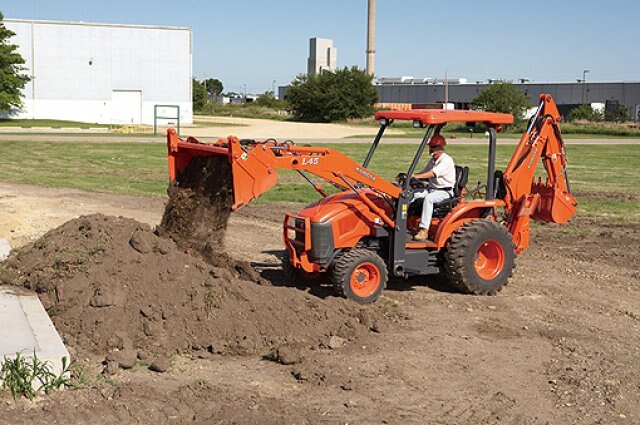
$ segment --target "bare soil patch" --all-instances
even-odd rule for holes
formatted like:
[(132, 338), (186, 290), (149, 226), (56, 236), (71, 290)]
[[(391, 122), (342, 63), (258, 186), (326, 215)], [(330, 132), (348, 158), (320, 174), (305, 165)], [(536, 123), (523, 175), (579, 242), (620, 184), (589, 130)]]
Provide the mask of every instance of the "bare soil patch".
[[(35, 282), (39, 272), (53, 274), (57, 255), (70, 270), (48, 281), (47, 289), (61, 285), (63, 298), (76, 294), (68, 286), (85, 285), (87, 291), (77, 294), (77, 304), (62, 301), (69, 309), (54, 319), (65, 337), (90, 355), (76, 355), (92, 378), (103, 369), (99, 362), (113, 347), (103, 342), (88, 350), (79, 341), (103, 341), (112, 337), (99, 322), (108, 310), (124, 316), (132, 345), (140, 351), (170, 353), (163, 344), (187, 355), (173, 355), (168, 371), (161, 375), (148, 370), (140, 359), (132, 369), (118, 371), (111, 383), (94, 379), (86, 389), (60, 392), (30, 403), (0, 396), (0, 424), (81, 423), (113, 424), (134, 423), (339, 424), (631, 424), (640, 422), (640, 343), (640, 275), (637, 264), (640, 253), (640, 225), (579, 217), (564, 225), (534, 225), (531, 248), (520, 257), (513, 278), (497, 297), (475, 297), (452, 292), (436, 278), (393, 281), (373, 310), (363, 309), (319, 290), (319, 286), (290, 288), (277, 268), (268, 268), (269, 286), (242, 277), (235, 268), (217, 267), (184, 252), (174, 241), (157, 236), (150, 228), (130, 220), (92, 215), (68, 223), (41, 239), (73, 241), (68, 246), (92, 255), (69, 256), (62, 245), (27, 246), (14, 257), (33, 264), (29, 280)], [(245, 259), (272, 258), (274, 242), (281, 236), (281, 206), (255, 205), (233, 216), (227, 239), (244, 241), (232, 251)], [(97, 289), (121, 281), (114, 276), (128, 276), (124, 305), (91, 307)], [(211, 318), (206, 313), (205, 294), (210, 291), (226, 294)], [(153, 338), (145, 334), (144, 324), (155, 317), (165, 333)], [(172, 331), (180, 341), (194, 342), (189, 332), (197, 336), (197, 348), (184, 348), (167, 340)], [(97, 249), (101, 227), (113, 233), (104, 251)], [(151, 247), (145, 255), (130, 244), (135, 233)], [(104, 282), (87, 282), (87, 275), (100, 268)], [(254, 355), (240, 356), (244, 334), (253, 344), (244, 345)], [(55, 289), (40, 294), (59, 306)], [(172, 314), (191, 318), (172, 326)], [(93, 230), (81, 233), (81, 220), (88, 220)], [(158, 251), (161, 244), (170, 248), (166, 255)], [(215, 288), (205, 284), (219, 278)], [(213, 278), (211, 271), (227, 277)], [(157, 289), (145, 284), (147, 277)]]

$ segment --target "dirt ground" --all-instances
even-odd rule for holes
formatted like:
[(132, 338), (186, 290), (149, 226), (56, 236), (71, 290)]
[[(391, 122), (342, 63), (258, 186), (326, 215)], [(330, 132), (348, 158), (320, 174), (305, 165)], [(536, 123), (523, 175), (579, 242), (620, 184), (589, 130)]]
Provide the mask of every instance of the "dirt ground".
[[(640, 226), (577, 217), (570, 224), (535, 226), (531, 248), (519, 259), (517, 269), (507, 287), (496, 297), (475, 297), (451, 292), (438, 278), (393, 282), (378, 302), (395, 313), (374, 331), (322, 342), (293, 365), (283, 365), (253, 354), (243, 356), (207, 353), (174, 356), (166, 373), (151, 372), (142, 364), (109, 378), (94, 379), (102, 367), (90, 356), (78, 358), (90, 379), (86, 389), (59, 392), (32, 402), (12, 400), (8, 395), (0, 396), (0, 424), (76, 423), (317, 424), (640, 424), (640, 347), (638, 336), (640, 329)], [(9, 239), (13, 246), (21, 246), (40, 237), (46, 231), (80, 215), (97, 212), (128, 217), (153, 225), (159, 223), (164, 206), (164, 199), (128, 197), (0, 184), (0, 236)], [(345, 301), (333, 297), (323, 285), (306, 288), (285, 287), (277, 256), (281, 249), (281, 222), (284, 209), (297, 209), (296, 205), (251, 205), (232, 216), (225, 242), (231, 255), (262, 263), (263, 276), (284, 294), (299, 292), (331, 307)], [(292, 316), (287, 326), (300, 326)]]

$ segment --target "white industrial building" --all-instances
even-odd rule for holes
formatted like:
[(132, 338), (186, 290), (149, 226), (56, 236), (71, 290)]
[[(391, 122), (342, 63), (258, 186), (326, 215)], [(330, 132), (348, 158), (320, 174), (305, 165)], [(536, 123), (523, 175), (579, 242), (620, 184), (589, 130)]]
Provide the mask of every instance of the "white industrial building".
[(176, 122), (179, 110), (180, 123), (191, 123), (193, 118), (192, 103), (192, 28), (174, 27), (4, 19), (5, 26), (16, 34), (11, 40), (26, 61), (27, 75), (33, 77), (23, 91), (24, 110), (13, 113), (12, 117), (21, 118), (70, 120), (104, 124), (154, 124), (154, 114), (171, 118), (157, 121), (161, 123)]
[(310, 43), (308, 63), (308, 74), (312, 75), (319, 74), (324, 71), (335, 71), (337, 64), (337, 49), (333, 45), (333, 40), (329, 39), (317, 38), (310, 38)]

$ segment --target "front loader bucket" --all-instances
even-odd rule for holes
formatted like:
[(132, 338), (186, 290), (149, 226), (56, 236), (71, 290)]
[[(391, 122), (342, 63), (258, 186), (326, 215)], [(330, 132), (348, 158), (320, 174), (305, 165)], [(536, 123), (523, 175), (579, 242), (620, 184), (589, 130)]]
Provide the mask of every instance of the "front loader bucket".
[(541, 182), (537, 182), (532, 185), (532, 193), (536, 193), (540, 195), (540, 199), (531, 217), (534, 220), (557, 223), (561, 224), (566, 222), (575, 215), (576, 211), (577, 202), (572, 195), (556, 186)]
[(190, 136), (185, 142), (180, 139), (174, 129), (167, 129), (167, 138), (169, 173), (170, 181), (173, 182), (188, 165), (193, 158), (203, 156), (214, 156), (227, 157), (231, 165), (233, 184), (234, 203), (231, 210), (237, 210), (273, 187), (277, 181), (278, 175), (277, 171), (266, 162), (257, 151), (245, 149), (236, 137), (231, 136), (226, 139), (219, 139), (216, 143), (206, 144)]

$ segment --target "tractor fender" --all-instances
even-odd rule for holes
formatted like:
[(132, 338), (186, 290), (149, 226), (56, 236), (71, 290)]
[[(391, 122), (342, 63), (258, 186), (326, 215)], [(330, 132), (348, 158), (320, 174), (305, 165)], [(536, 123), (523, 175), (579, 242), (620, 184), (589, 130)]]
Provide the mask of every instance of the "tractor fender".
[(437, 245), (438, 250), (444, 248), (454, 232), (465, 223), (475, 220), (481, 219), (484, 215), (487, 208), (494, 210), (495, 217), (495, 208), (505, 206), (504, 201), (496, 199), (497, 200), (476, 200), (459, 203), (448, 215), (444, 217), (439, 227), (435, 237), (435, 241)]

